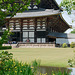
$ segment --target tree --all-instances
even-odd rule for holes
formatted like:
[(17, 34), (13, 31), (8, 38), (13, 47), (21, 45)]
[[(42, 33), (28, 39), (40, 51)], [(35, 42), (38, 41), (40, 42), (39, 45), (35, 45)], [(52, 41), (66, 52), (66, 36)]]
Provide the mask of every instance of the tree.
[(12, 34), (11, 31), (7, 30), (6, 29), (0, 39), (0, 47), (2, 47), (2, 44), (7, 43), (11, 34)]
[(60, 7), (64, 7), (64, 9), (69, 13), (67, 14), (71, 14), (72, 10), (75, 10), (75, 0), (63, 0), (60, 5)]
[[(28, 6), (30, 5), (31, 0), (0, 0), (0, 26), (2, 26), (6, 23), (10, 21), (8, 20), (11, 20), (14, 15), (16, 15), (16, 13), (26, 11), (24, 10), (28, 10)], [(4, 31), (3, 35), (1, 37), (0, 41), (0, 45), (1, 47), (3, 43), (7, 43), (8, 39), (8, 38), (10, 35), (10, 30), (9, 32), (10, 28), (9, 27), (9, 30)], [(10, 14), (10, 18), (6, 21), (5, 20), (7, 16), (9, 16)], [(41, 0), (36, 0), (34, 1), (38, 4), (40, 1)]]
[(75, 30), (74, 28), (73, 31), (70, 32), (75, 34)]
[[(75, 0), (63, 0), (60, 5), (60, 7), (64, 7), (62, 8), (68, 12), (68, 14), (71, 14), (72, 10), (75, 10)], [(75, 29), (74, 28), (72, 32), (71, 30), (71, 33), (75, 33)], [(72, 22), (74, 21), (73, 19)]]
[[(28, 6), (30, 5), (30, 1), (32, 0), (0, 0), (0, 26), (4, 25), (4, 24), (10, 20), (16, 13), (26, 11), (24, 10), (28, 10)], [(7, 21), (5, 21), (5, 18), (9, 15), (10, 15), (10, 19)], [(37, 4), (38, 2), (39, 4), (40, 0), (35, 0)]]

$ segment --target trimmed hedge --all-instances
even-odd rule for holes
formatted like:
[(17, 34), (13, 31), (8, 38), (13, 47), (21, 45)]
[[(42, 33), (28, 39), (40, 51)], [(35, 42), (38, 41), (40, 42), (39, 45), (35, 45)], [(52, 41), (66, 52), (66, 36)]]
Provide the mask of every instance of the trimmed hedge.
[(2, 46), (1, 45), (0, 50), (12, 49), (12, 46)]
[(73, 48), (75, 47), (75, 42), (71, 42), (70, 47)]
[(65, 42), (62, 46), (63, 48), (67, 48), (68, 47), (66, 43)]

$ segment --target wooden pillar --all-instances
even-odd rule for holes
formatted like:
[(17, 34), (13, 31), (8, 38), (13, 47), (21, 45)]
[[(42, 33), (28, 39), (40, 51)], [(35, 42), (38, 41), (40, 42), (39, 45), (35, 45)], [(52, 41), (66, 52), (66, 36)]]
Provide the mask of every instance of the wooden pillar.
[[(30, 22), (29, 18), (27, 21), (28, 21), (27, 25), (28, 29), (29, 30), (29, 20)], [(28, 32), (28, 38), (27, 38), (29, 41), (29, 31)]]
[(20, 42), (23, 42), (23, 19), (19, 20), (21, 21), (20, 26)]
[(36, 44), (37, 40), (37, 36), (36, 32), (37, 24), (37, 18), (35, 18), (34, 21), (35, 30), (34, 31), (34, 41)]
[(39, 19), (42, 20), (40, 22), (41, 28), (42, 30), (42, 24), (43, 26), (42, 19), (44, 18)]
[(14, 22), (14, 31), (16, 28), (15, 19)]
[[(46, 20), (46, 34), (47, 36), (49, 32), (48, 31), (48, 17)], [(48, 35), (46, 38), (46, 42), (48, 42)]]

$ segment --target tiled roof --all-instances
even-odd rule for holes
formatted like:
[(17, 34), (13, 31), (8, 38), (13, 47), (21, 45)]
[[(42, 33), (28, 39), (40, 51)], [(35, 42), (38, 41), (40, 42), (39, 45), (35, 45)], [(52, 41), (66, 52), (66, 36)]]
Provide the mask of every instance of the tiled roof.
[[(44, 9), (40, 8), (39, 10), (29, 10), (22, 13), (18, 13), (12, 18), (24, 18), (37, 17), (42, 17), (51, 15), (60, 14), (59, 10), (49, 9)], [(10, 18), (10, 16), (6, 17), (9, 18)]]

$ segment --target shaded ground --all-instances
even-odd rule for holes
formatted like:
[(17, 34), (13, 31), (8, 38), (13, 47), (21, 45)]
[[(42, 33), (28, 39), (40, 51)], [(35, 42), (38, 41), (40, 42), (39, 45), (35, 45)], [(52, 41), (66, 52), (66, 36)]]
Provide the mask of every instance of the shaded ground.
[(13, 48), (15, 49), (7, 50), (12, 53), (13, 53), (13, 58), (18, 60), (21, 61), (30, 63), (32, 61), (36, 59), (40, 59), (41, 61), (41, 65), (46, 66), (54, 66), (58, 67), (56, 66), (61, 67), (67, 67), (68, 65), (67, 60), (68, 62), (68, 59), (72, 58), (74, 54), (73, 50), (75, 49), (72, 48)]

